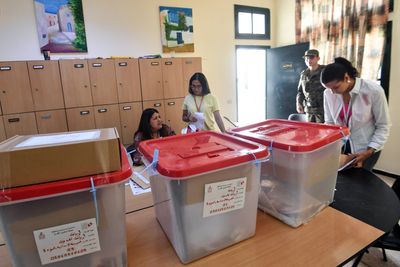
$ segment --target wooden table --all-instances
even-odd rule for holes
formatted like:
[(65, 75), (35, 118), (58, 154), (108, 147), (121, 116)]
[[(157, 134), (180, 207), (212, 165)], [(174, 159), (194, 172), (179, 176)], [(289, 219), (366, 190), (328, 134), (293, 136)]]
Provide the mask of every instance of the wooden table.
[[(351, 257), (378, 238), (383, 232), (356, 219), (332, 208), (328, 207), (307, 224), (295, 229), (260, 211), (258, 212), (256, 234), (251, 238), (189, 264), (191, 266), (336, 266)], [(127, 241), (129, 266), (183, 266), (163, 232), (155, 217), (154, 207), (150, 207), (126, 215), (127, 225)], [(0, 267), (11, 266), (10, 258), (5, 246), (0, 246)]]

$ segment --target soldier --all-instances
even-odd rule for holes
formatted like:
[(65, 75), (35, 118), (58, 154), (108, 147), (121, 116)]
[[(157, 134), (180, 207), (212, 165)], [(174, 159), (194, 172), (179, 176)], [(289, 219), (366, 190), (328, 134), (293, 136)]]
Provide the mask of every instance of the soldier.
[(318, 50), (311, 49), (306, 51), (303, 57), (308, 68), (302, 71), (301, 74), (298, 87), (298, 91), (296, 99), (296, 108), (298, 113), (306, 113), (308, 118), (308, 122), (313, 122), (324, 123), (323, 93), (325, 89), (320, 81), (320, 74), (325, 66), (317, 64), (320, 58)]

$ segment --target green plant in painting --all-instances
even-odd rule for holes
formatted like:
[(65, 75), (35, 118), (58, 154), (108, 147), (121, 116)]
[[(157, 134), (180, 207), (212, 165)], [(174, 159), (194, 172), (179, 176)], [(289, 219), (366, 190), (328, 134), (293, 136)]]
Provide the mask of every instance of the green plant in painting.
[(74, 47), (83, 51), (87, 51), (86, 37), (85, 32), (84, 18), (83, 15), (82, 0), (68, 0), (68, 4), (72, 12), (74, 18), (75, 28), (76, 39), (74, 40), (73, 45)]
[(186, 31), (189, 29), (186, 23), (186, 16), (184, 12), (179, 12), (178, 17), (179, 15), (178, 24), (179, 25), (170, 24), (167, 19), (168, 18), (164, 17), (164, 21), (163, 23), (165, 27), (166, 39), (170, 41), (172, 40), (176, 40), (176, 38), (172, 38), (170, 35), (172, 30), (181, 31)]

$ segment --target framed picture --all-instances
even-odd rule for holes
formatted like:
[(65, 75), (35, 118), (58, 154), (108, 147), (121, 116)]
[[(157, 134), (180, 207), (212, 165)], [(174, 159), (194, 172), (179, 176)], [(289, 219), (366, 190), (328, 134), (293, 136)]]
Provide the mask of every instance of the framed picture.
[(193, 32), (193, 28), (192, 9), (188, 8), (170, 7), (160, 6), (160, 18), (161, 34), (163, 53), (178, 52), (194, 52)]
[(47, 51), (53, 53), (72, 53), (87, 52), (85, 28), (82, 6), (82, 0), (34, 0), (34, 4), (39, 41), (41, 51)]

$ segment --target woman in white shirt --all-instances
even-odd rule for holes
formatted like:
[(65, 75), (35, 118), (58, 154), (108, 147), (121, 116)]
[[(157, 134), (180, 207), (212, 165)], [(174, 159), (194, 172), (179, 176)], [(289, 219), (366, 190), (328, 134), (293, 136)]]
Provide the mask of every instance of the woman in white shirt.
[(349, 61), (344, 58), (338, 57), (321, 72), (321, 83), (327, 88), (324, 92), (324, 109), (325, 123), (329, 124), (342, 125), (349, 127), (351, 135), (349, 141), (345, 147), (345, 153), (350, 155), (350, 157), (355, 158), (354, 167), (372, 170), (378, 159), (381, 151), (389, 135), (389, 130), (391, 125), (387, 103), (383, 88), (373, 81), (358, 78), (358, 72)]

